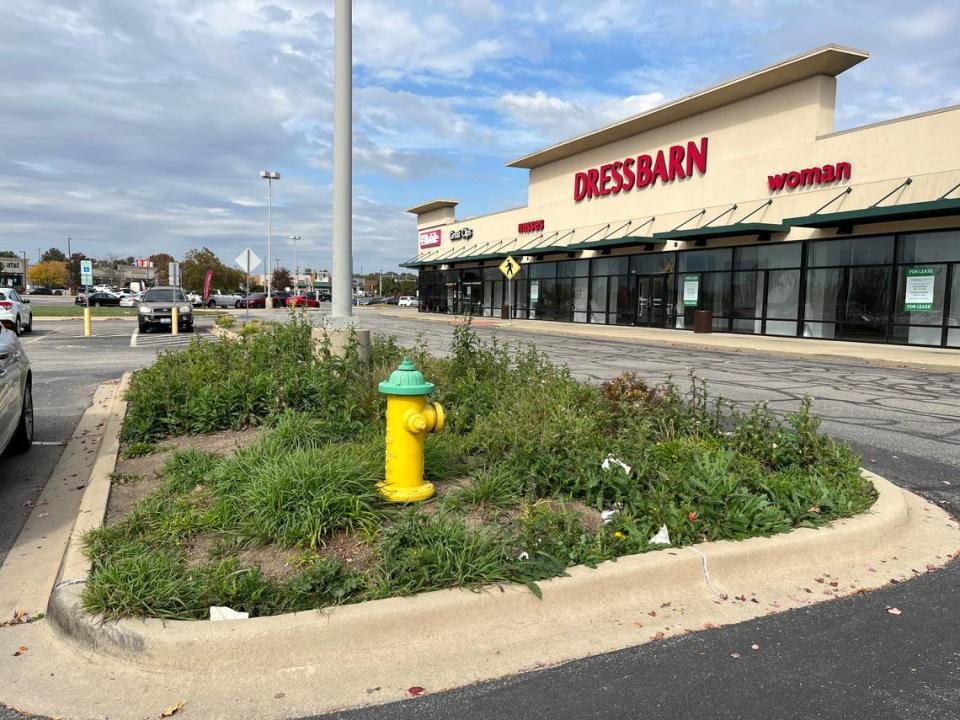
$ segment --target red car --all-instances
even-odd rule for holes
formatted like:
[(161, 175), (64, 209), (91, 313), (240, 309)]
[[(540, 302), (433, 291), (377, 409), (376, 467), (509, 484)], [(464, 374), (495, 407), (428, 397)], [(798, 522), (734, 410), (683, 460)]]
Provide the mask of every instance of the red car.
[(300, 295), (291, 296), (286, 299), (286, 305), (289, 307), (298, 307), (319, 308), (320, 303), (315, 297)]

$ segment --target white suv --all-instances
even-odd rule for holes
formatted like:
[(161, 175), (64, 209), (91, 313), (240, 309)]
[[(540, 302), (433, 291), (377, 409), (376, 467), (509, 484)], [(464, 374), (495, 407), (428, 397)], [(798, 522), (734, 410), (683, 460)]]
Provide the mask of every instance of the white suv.
[(23, 331), (32, 331), (32, 311), (29, 300), (19, 296), (15, 289), (7, 287), (8, 288), (0, 288), (0, 324), (14, 331), (19, 336)]
[(418, 299), (413, 296), (401, 296), (398, 301), (398, 307), (418, 307)]

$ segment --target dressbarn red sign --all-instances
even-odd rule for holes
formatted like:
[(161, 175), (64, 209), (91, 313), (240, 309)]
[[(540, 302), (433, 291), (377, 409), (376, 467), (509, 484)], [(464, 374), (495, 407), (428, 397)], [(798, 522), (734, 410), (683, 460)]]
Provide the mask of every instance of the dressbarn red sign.
[(684, 145), (674, 145), (665, 150), (661, 149), (655, 155), (643, 154), (577, 172), (574, 179), (574, 201), (579, 202), (585, 199), (614, 195), (655, 185), (658, 181), (666, 183), (692, 176), (695, 171), (705, 175), (707, 164), (708, 137), (702, 137), (698, 142), (690, 140)]

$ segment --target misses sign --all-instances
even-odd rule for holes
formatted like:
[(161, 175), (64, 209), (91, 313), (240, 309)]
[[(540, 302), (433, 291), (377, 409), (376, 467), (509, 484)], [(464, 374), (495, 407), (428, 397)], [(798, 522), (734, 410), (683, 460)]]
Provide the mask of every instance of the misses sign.
[(436, 247), (441, 244), (442, 233), (440, 229), (430, 230), (419, 232), (419, 248), (422, 249)]

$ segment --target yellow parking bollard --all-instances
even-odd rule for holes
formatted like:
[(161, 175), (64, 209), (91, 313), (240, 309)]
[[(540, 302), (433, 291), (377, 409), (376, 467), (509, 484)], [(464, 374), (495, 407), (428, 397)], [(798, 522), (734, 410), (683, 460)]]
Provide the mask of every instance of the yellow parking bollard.
[(387, 396), (386, 425), (386, 456), (385, 479), (379, 486), (381, 495), (390, 502), (415, 502), (425, 500), (434, 495), (434, 485), (423, 481), (425, 435), (429, 432), (441, 432), (445, 424), (445, 414), (441, 404), (426, 400), (434, 389), (434, 384), (425, 381), (422, 374), (410, 359), (404, 359), (388, 380), (378, 384), (379, 392)]
[(83, 312), (84, 324), (84, 337), (90, 337), (92, 333), (91, 308), (88, 306), (84, 308)]
[(178, 306), (174, 305), (172, 308), (171, 327), (171, 331), (172, 335), (179, 335), (179, 315)]

